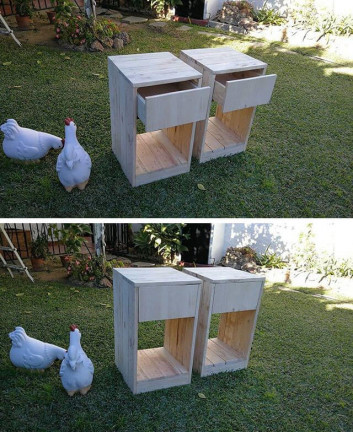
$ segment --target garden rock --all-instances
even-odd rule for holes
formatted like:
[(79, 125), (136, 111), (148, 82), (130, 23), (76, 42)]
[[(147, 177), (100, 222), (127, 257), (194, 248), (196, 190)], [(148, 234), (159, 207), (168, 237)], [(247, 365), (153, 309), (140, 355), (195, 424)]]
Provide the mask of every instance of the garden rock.
[(113, 48), (118, 50), (122, 50), (124, 48), (124, 44), (123, 40), (116, 37), (113, 41)]
[(124, 46), (126, 46), (129, 42), (130, 44), (131, 40), (129, 34), (127, 32), (123, 31), (124, 32), (120, 32), (116, 37), (117, 38), (123, 40)]
[(167, 24), (166, 22), (162, 22), (156, 21), (158, 22), (153, 22), (149, 24), (149, 28), (150, 27), (155, 30), (158, 31), (162, 32), (164, 28)]
[(226, 252), (226, 254), (221, 260), (221, 265), (229, 267), (239, 270), (246, 271), (252, 273), (256, 273), (260, 271), (261, 267), (256, 264), (255, 257), (253, 253), (248, 253), (245, 248), (237, 248), (229, 247)]
[(95, 52), (99, 51), (97, 52), (103, 52), (104, 50), (104, 48), (102, 44), (97, 40), (93, 41), (90, 47), (90, 50)]
[(113, 39), (109, 38), (107, 38), (103, 41), (102, 41), (104, 45), (105, 46), (109, 48), (112, 48), (114, 43)]
[[(241, 29), (243, 29), (247, 32), (257, 27), (257, 23), (253, 20), (252, 13), (252, 9), (251, 5), (242, 4), (232, 1), (227, 1), (223, 3), (222, 9), (218, 11), (214, 19), (214, 21), (230, 25), (231, 27), (235, 26), (236, 30), (233, 29), (233, 31), (241, 32)], [(246, 3), (245, 1), (240, 3)]]
[(145, 23), (149, 20), (146, 18), (131, 16), (130, 16), (122, 19), (123, 24), (124, 23), (131, 24), (138, 24)]

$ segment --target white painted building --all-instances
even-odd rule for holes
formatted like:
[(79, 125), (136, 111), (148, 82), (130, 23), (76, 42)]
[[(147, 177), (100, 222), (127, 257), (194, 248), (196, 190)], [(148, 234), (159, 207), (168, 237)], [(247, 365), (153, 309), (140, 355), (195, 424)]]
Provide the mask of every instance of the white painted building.
[[(315, 0), (315, 5), (318, 10), (324, 10), (328, 11), (334, 15), (339, 16), (353, 15), (353, 0)], [(278, 10), (281, 14), (286, 15), (289, 9), (299, 3), (305, 3), (305, 0), (266, 0), (248, 0), (257, 9), (262, 8), (266, 2), (267, 8)], [(220, 8), (221, 10), (224, 0), (205, 0), (204, 9), (204, 19), (213, 18)]]
[(353, 219), (317, 219), (313, 220), (297, 219), (276, 219), (278, 220), (260, 221), (258, 222), (251, 220), (243, 222), (227, 223), (217, 223), (213, 225), (210, 245), (209, 258), (209, 264), (214, 262), (218, 263), (225, 254), (228, 247), (235, 247), (250, 246), (260, 254), (264, 253), (268, 246), (270, 246), (270, 250), (287, 259), (294, 250), (295, 246), (298, 242), (300, 233), (305, 231), (308, 224), (312, 222), (314, 238), (316, 249), (319, 253), (327, 253), (339, 259), (353, 258)]

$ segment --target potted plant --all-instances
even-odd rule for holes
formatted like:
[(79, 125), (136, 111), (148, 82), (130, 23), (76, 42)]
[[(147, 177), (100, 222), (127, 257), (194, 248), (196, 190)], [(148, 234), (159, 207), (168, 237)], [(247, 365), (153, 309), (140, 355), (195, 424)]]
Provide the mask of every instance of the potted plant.
[(48, 254), (48, 240), (47, 235), (43, 233), (44, 234), (39, 234), (36, 239), (32, 241), (31, 246), (31, 257), (32, 269), (35, 271), (39, 271), (43, 268), (45, 264), (45, 260)]
[(92, 234), (91, 230), (89, 225), (78, 223), (80, 224), (64, 224), (59, 229), (57, 224), (50, 225), (49, 229), (49, 233), (54, 236), (63, 244), (65, 248), (66, 254), (60, 257), (63, 265), (67, 267), (71, 260), (73, 255), (79, 255), (81, 251), (81, 247), (84, 241), (84, 234)]
[(31, 0), (14, 0), (14, 3), (16, 11), (16, 20), (19, 28), (22, 29), (27, 29), (29, 28), (31, 23), (31, 19), (33, 12), (32, 7)]

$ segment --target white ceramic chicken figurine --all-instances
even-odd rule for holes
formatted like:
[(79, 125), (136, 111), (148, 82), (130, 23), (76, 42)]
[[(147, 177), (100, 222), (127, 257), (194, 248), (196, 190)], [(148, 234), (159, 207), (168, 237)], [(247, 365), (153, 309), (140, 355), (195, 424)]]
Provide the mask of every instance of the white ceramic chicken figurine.
[(50, 366), (57, 359), (63, 360), (66, 350), (57, 346), (29, 337), (22, 327), (16, 327), (14, 331), (8, 334), (12, 342), (12, 347), (10, 351), (10, 359), (14, 366), (30, 369), (44, 370)]
[(60, 181), (69, 193), (76, 185), (80, 190), (84, 190), (89, 180), (91, 168), (91, 160), (88, 154), (79, 143), (76, 137), (76, 130), (77, 128), (72, 118), (65, 118), (65, 144), (64, 148), (58, 157), (56, 168), (58, 175)]
[(73, 396), (78, 390), (83, 396), (90, 390), (93, 379), (94, 367), (92, 363), (83, 350), (80, 343), (81, 334), (76, 325), (70, 325), (70, 345), (63, 361), (62, 362), (60, 370), (60, 374), (63, 386), (67, 392), (69, 396)]
[(51, 148), (58, 149), (63, 148), (63, 140), (56, 136), (43, 132), (36, 131), (31, 129), (20, 127), (15, 119), (8, 119), (6, 123), (2, 124), (0, 127), (5, 136), (3, 143), (3, 149), (6, 156), (15, 159), (32, 161), (37, 160), (45, 156)]

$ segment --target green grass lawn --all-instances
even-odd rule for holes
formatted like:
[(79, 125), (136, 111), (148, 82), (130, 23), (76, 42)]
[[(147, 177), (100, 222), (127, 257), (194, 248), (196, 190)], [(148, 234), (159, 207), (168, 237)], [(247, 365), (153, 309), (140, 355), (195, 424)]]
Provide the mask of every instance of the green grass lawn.
[[(123, 380), (114, 363), (112, 290), (71, 286), (67, 284), (38, 282), (33, 284), (23, 278), (12, 279), (2, 275), (0, 312), (1, 343), (0, 384), (1, 389), (0, 430), (5, 431), (145, 431), (204, 431), (225, 432), (244, 431), (347, 432), (353, 430), (352, 392), (352, 336), (353, 314), (346, 302), (322, 300), (302, 293), (285, 292), (270, 286), (266, 288), (260, 312), (248, 369), (232, 373), (224, 373), (204, 378), (194, 374), (190, 385), (133, 396)], [(61, 385), (58, 362), (42, 374), (14, 368), (9, 360), (10, 340), (7, 335), (17, 325), (23, 326), (29, 335), (67, 348), (70, 323), (76, 323), (82, 331), (82, 346), (94, 363), (95, 373), (92, 389), (86, 396), (68, 397)], [(149, 323), (140, 329), (140, 348), (162, 345), (162, 326), (157, 323)], [(201, 399), (197, 393), (203, 393), (207, 398)], [(212, 333), (217, 324), (214, 319)]]
[[(181, 49), (221, 46), (225, 44), (268, 63), (268, 73), (276, 73), (278, 77), (271, 104), (258, 107), (246, 152), (200, 164), (194, 159), (189, 173), (136, 188), (131, 187), (111, 150), (107, 65), (107, 56), (118, 54), (114, 52), (100, 54), (68, 52), (42, 46), (27, 46), (20, 50), (8, 39), (0, 38), (0, 83), (1, 105), (0, 124), (8, 118), (16, 118), (20, 125), (62, 136), (64, 132), (64, 118), (71, 115), (78, 125), (78, 139), (90, 154), (94, 165), (87, 191), (68, 194), (59, 183), (55, 169), (58, 152), (54, 150), (38, 164), (30, 165), (19, 164), (0, 153), (0, 217), (256, 217), (347, 217), (353, 214), (353, 156), (351, 118), (353, 107), (352, 95), (353, 88), (349, 65), (342, 60), (341, 65), (313, 60), (305, 53), (324, 54), (302, 48), (300, 55), (278, 50), (278, 44), (257, 42), (245, 36), (238, 36), (233, 40), (198, 34), (200, 27), (193, 27), (191, 32), (176, 31), (178, 24), (170, 24), (166, 33), (158, 33), (144, 26), (131, 30), (132, 42), (121, 54), (127, 54), (169, 50), (178, 56)], [(198, 183), (204, 184), (205, 190), (198, 189)]]

